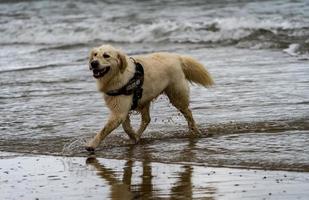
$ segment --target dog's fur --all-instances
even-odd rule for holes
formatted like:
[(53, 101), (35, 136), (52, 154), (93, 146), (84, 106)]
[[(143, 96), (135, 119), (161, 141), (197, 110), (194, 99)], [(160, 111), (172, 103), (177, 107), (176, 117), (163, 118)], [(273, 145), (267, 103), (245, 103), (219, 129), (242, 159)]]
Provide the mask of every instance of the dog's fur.
[(103, 45), (93, 49), (90, 54), (90, 62), (99, 61), (99, 70), (107, 66), (111, 69), (102, 77), (96, 78), (98, 89), (104, 94), (104, 98), (107, 106), (111, 112), (107, 123), (103, 129), (85, 146), (88, 151), (93, 151), (100, 143), (103, 139), (121, 124), (123, 128), (130, 138), (136, 143), (140, 140), (142, 134), (150, 122), (149, 108), (151, 101), (161, 94), (165, 94), (173, 105), (183, 114), (187, 121), (191, 133), (194, 137), (200, 133), (196, 125), (189, 107), (189, 86), (188, 81), (194, 83), (207, 87), (212, 85), (213, 81), (210, 75), (202, 65), (191, 57), (172, 53), (167, 53), (163, 52), (144, 55), (133, 56), (136, 61), (142, 64), (144, 68), (144, 80), (142, 97), (138, 103), (137, 111), (141, 113), (141, 124), (136, 133), (131, 126), (129, 113), (132, 103), (132, 95), (107, 96), (106, 92), (120, 88), (126, 84), (133, 76), (135, 71), (135, 64), (127, 55), (120, 50), (108, 45)]

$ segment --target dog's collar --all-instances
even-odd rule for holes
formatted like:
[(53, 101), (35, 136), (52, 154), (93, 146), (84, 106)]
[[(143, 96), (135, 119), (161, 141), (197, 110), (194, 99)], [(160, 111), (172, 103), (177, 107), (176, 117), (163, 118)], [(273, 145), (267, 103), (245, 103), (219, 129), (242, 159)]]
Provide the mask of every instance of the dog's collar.
[(143, 88), (142, 87), (144, 79), (144, 70), (142, 65), (133, 58), (131, 56), (130, 59), (132, 59), (135, 65), (135, 73), (133, 77), (129, 80), (127, 84), (120, 88), (115, 90), (113, 90), (106, 92), (107, 95), (112, 96), (125, 95), (129, 95), (133, 94), (132, 104), (131, 106), (131, 110), (135, 110), (137, 108), (139, 99), (143, 98), (142, 97)]

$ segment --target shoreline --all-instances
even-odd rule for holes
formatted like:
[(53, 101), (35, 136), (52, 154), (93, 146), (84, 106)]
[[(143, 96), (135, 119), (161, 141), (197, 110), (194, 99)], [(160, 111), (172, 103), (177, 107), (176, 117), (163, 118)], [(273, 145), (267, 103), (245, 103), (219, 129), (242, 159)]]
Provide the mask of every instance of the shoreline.
[[(308, 153), (308, 146), (306, 141), (308, 141), (308, 129), (304, 130), (294, 130), (278, 132), (255, 132), (224, 134), (212, 135), (211, 137), (189, 138), (185, 132), (175, 132), (161, 133), (157, 135), (150, 133), (146, 133), (139, 145), (133, 145), (125, 135), (120, 133), (110, 135), (100, 146), (96, 152), (96, 156), (102, 158), (110, 159), (143, 161), (146, 158), (154, 162), (169, 164), (171, 163), (184, 164), (188, 164), (207, 167), (224, 167), (242, 169), (273, 170), (304, 172), (309, 172)], [(43, 140), (30, 138), (22, 140), (21, 139), (9, 140), (0, 140), (0, 152), (9, 149), (12, 153), (31, 154), (40, 155), (86, 157), (90, 154), (84, 150), (84, 146), (86, 138), (57, 138), (45, 139)], [(298, 144), (293, 146), (290, 144)]]

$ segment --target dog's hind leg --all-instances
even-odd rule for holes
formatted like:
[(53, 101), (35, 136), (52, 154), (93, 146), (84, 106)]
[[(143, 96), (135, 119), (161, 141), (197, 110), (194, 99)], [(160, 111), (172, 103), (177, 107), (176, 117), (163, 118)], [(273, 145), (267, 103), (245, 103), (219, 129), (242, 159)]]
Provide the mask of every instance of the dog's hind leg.
[(146, 104), (141, 110), (141, 123), (140, 127), (137, 132), (137, 142), (139, 141), (143, 132), (144, 132), (151, 120), (150, 115), (150, 103)]
[(181, 108), (183, 107), (176, 107), (184, 116), (186, 119), (187, 120), (190, 131), (190, 132), (192, 135), (193, 136), (199, 136), (200, 134), (200, 132), (198, 128), (197, 127), (192, 114), (191, 110), (188, 107), (184, 108), (186, 107)]
[(200, 132), (197, 127), (195, 122), (191, 111), (189, 108), (189, 87), (187, 81), (186, 81), (171, 85), (165, 90), (165, 92), (173, 106), (174, 106), (182, 113), (185, 118), (187, 122), (189, 127), (190, 133), (193, 136), (199, 136)]
[(130, 118), (129, 114), (128, 114), (125, 121), (122, 124), (122, 126), (124, 130), (132, 141), (135, 143), (137, 143), (138, 139), (136, 136), (135, 132), (132, 127), (130, 122)]

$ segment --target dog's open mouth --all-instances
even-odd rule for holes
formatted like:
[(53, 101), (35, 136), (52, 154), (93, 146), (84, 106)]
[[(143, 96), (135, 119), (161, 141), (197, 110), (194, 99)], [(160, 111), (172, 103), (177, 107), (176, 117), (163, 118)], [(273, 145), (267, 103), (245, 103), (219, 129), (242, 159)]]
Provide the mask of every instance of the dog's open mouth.
[(98, 79), (99, 78), (103, 77), (106, 73), (107, 74), (110, 69), (110, 66), (106, 66), (108, 67), (104, 67), (103, 69), (94, 69), (93, 72), (93, 77)]

